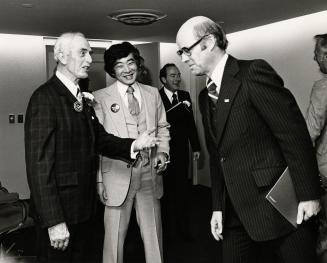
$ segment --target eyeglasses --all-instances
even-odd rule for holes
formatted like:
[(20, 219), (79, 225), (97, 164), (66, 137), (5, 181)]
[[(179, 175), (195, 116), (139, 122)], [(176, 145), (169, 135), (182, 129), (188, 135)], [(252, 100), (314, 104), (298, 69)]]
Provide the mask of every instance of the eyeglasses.
[(191, 50), (197, 45), (206, 37), (209, 35), (205, 35), (203, 36), (193, 44), (191, 46), (187, 47), (183, 47), (179, 50), (177, 51), (177, 55), (180, 56), (182, 56), (183, 52), (186, 56), (191, 56)]

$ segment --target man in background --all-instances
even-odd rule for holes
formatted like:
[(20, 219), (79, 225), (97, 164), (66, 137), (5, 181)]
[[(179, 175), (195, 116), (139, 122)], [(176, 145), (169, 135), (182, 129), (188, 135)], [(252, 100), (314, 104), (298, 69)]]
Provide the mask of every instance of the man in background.
[(163, 208), (163, 217), (164, 235), (171, 241), (178, 239), (185, 241), (191, 240), (191, 231), (189, 223), (190, 216), (189, 213), (190, 187), (189, 172), (189, 158), (190, 160), (189, 144), (191, 144), (193, 155), (193, 160), (198, 160), (200, 153), (200, 144), (194, 119), (191, 100), (189, 92), (181, 90), (181, 73), (175, 64), (166, 64), (160, 71), (160, 80), (164, 87), (159, 91), (167, 114), (167, 121), (171, 124), (170, 131), (171, 140), (170, 143), (170, 162), (167, 169), (164, 174), (164, 196), (162, 200)]
[[(223, 263), (248, 262), (246, 263), (263, 262), (271, 257), (272, 253), (281, 262), (316, 262), (315, 250), (317, 235), (314, 217), (320, 210), (319, 200), (321, 193), (317, 163), (305, 121), (292, 94), (284, 86), (283, 81), (268, 63), (263, 60), (239, 60), (226, 53), (228, 41), (222, 27), (207, 17), (199, 16), (187, 20), (178, 31), (176, 41), (179, 49), (177, 52), (183, 62), (188, 65), (193, 75), (207, 75), (206, 88), (202, 90), (199, 96), (199, 104), (204, 127), (207, 147), (210, 157), (210, 169), (212, 190), (213, 212), (211, 222), (211, 232), (215, 239), (222, 242)], [(297, 228), (293, 227), (265, 198), (268, 192), (288, 165), (298, 201)]]
[(137, 75), (141, 61), (139, 50), (127, 41), (120, 44), (112, 45), (104, 54), (105, 69), (108, 74), (117, 80), (112, 85), (94, 93), (97, 103), (95, 109), (97, 116), (108, 132), (120, 137), (135, 138), (150, 127), (156, 127), (156, 135), (159, 140), (157, 147), (150, 150), (141, 151), (138, 161), (132, 169), (123, 162), (109, 158), (102, 157), (100, 169), (98, 175), (98, 192), (101, 200), (105, 206), (104, 218), (105, 234), (103, 252), (103, 263), (123, 263), (123, 253), (124, 243), (128, 228), (132, 209), (134, 206), (144, 246), (146, 263), (163, 263), (162, 246), (162, 234), (160, 204), (160, 199), (163, 193), (162, 179), (161, 172), (166, 169), (169, 153), (169, 125), (166, 121), (166, 116), (164, 107), (157, 88), (142, 84), (136, 81)]
[(82, 33), (65, 33), (58, 38), (54, 47), (54, 57), (57, 63), (55, 75), (33, 93), (30, 99), (26, 113), (25, 132), (25, 151), (27, 176), (31, 194), (31, 213), (36, 222), (37, 240), (37, 250), (39, 262), (90, 262), (87, 246), (92, 228), (91, 221), (95, 211), (96, 199), (96, 173), (98, 165), (98, 154), (119, 158), (131, 163), (131, 154), (146, 147), (153, 147), (157, 141), (155, 137), (150, 135), (151, 131), (147, 131), (136, 140), (119, 138), (105, 132), (104, 128), (100, 125), (93, 109), (89, 104), (92, 100), (92, 94), (82, 94), (78, 84), (80, 79), (87, 78), (92, 61), (91, 55), (92, 51), (88, 42)]
[[(322, 78), (314, 83), (311, 93), (309, 106), (307, 111), (306, 120), (307, 125), (311, 138), (316, 150), (316, 154), (320, 176), (326, 190), (327, 184), (327, 131), (326, 126), (327, 122), (327, 34), (323, 34), (321, 35), (316, 35), (314, 38), (316, 42), (314, 53), (314, 59), (317, 63), (322, 74)], [(327, 238), (326, 230), (325, 229), (327, 224), (326, 221), (326, 196), (322, 197), (323, 211), (322, 219), (324, 223), (321, 227), (318, 244), (318, 253), (323, 256), (324, 252), (326, 254), (327, 248), (326, 242)], [(324, 259), (327, 260), (327, 254)]]

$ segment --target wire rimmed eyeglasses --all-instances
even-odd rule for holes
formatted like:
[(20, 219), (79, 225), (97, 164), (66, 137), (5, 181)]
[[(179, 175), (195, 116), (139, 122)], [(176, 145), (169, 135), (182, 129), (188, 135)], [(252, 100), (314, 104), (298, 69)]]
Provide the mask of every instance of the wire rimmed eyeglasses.
[(191, 46), (187, 47), (183, 47), (177, 51), (177, 55), (180, 56), (182, 56), (183, 52), (186, 56), (191, 56), (191, 50), (197, 45), (206, 37), (208, 36), (208, 34), (203, 36), (193, 44)]

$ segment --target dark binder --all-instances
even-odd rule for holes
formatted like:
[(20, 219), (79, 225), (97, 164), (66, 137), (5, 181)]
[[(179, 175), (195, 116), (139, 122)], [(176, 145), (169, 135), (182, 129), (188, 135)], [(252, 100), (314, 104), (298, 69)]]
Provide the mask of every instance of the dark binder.
[(299, 203), (296, 196), (292, 179), (290, 175), (289, 168), (287, 167), (282, 174), (275, 184), (271, 189), (266, 196), (266, 198), (285, 218), (297, 229), (297, 223), (296, 223), (298, 208)]

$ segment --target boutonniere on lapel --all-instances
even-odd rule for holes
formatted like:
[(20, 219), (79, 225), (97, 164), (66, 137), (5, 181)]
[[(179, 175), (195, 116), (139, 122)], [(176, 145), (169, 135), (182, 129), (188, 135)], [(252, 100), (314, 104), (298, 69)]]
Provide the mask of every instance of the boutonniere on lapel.
[(187, 101), (189, 100), (186, 100), (182, 101), (182, 103), (187, 110), (190, 111), (189, 107), (191, 106), (191, 102)]
[(84, 101), (85, 101), (87, 105), (92, 107), (97, 103), (95, 99), (94, 95), (88, 92), (82, 92), (82, 96)]

